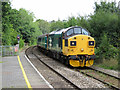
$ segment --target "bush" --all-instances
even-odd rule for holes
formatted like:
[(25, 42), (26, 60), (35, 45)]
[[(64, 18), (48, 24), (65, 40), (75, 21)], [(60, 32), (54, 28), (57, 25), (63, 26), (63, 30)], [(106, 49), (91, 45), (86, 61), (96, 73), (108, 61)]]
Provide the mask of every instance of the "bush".
[(37, 45), (37, 39), (32, 38), (29, 42), (29, 44), (30, 46), (35, 45)]
[(19, 44), (19, 48), (22, 48), (24, 45), (24, 41), (21, 37)]
[(95, 48), (95, 53), (96, 57), (95, 64), (103, 63), (102, 62), (102, 56), (101, 51), (99, 47)]
[(98, 46), (95, 50), (96, 57), (96, 61), (94, 62), (98, 63), (102, 63), (103, 62), (103, 58), (104, 59), (110, 60), (111, 58), (116, 59), (118, 58), (118, 49), (112, 45), (110, 44), (108, 39), (107, 34), (104, 33), (104, 35), (100, 37), (103, 37), (101, 38), (101, 42), (99, 46), (99, 48)]

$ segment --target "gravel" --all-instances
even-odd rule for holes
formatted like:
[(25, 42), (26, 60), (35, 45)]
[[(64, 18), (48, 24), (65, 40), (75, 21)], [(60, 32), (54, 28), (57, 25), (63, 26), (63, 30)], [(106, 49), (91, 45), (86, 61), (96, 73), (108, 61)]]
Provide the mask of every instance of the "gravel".
[(48, 60), (48, 57), (43, 55), (43, 54), (39, 52), (37, 48), (34, 49), (36, 50), (34, 50), (36, 54), (40, 57), (40, 59), (46, 63), (48, 63), (46, 64), (50, 66), (60, 73), (70, 80), (75, 84), (81, 88), (109, 88), (107, 87), (102, 83), (92, 78), (86, 76), (82, 74), (71, 69), (56, 61), (50, 58)]
[(93, 66), (93, 68), (97, 69), (98, 70), (102, 71), (114, 76), (119, 77), (120, 77), (120, 72), (113, 70), (104, 69), (102, 68)]
[[(54, 88), (75, 88), (73, 87), (67, 82), (62, 78), (57, 75), (57, 74), (52, 71), (46, 66), (37, 59), (36, 56), (35, 56), (31, 53), (31, 49), (29, 49), (28, 52), (28, 56), (30, 60), (33, 64), (43, 76)], [(42, 58), (44, 58), (48, 60), (49, 60), (49, 58), (45, 56), (42, 56)]]

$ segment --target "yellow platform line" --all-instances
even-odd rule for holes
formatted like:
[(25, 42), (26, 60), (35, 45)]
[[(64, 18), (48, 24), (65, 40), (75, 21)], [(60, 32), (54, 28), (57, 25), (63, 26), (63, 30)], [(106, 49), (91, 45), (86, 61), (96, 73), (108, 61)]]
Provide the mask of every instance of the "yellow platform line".
[(21, 62), (19, 56), (17, 56), (19, 63), (20, 66), (25, 80), (28, 87), (28, 88), (32, 88), (29, 82), (25, 72)]

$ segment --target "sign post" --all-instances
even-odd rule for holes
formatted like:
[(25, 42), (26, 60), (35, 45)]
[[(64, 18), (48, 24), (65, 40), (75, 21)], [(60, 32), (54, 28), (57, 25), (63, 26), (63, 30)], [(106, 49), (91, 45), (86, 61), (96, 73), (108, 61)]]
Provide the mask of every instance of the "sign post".
[(18, 45), (18, 54), (19, 52), (19, 43), (20, 37), (21, 36), (17, 35)]

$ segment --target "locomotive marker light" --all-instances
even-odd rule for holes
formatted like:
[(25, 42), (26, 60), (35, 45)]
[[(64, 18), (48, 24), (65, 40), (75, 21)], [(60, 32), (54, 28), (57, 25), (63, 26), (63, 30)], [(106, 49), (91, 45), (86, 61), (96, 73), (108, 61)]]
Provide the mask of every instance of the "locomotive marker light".
[(89, 46), (94, 46), (94, 41), (89, 41)]
[(76, 46), (76, 41), (70, 41), (70, 45), (72, 46)]
[(52, 45), (52, 39), (50, 38), (49, 42), (51, 43), (49, 45), (51, 49)]

